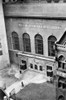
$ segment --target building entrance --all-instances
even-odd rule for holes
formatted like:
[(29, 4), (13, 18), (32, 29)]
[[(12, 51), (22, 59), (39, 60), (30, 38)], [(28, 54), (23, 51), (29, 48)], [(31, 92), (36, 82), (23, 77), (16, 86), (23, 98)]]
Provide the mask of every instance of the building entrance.
[(24, 70), (27, 69), (27, 64), (25, 60), (21, 60), (21, 62), (20, 69)]

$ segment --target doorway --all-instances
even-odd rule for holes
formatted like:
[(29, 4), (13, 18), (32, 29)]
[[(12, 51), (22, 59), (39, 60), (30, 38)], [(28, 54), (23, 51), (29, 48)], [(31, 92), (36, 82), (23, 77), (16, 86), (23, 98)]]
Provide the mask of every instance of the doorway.
[(25, 60), (21, 60), (21, 62), (20, 69), (24, 70), (27, 69), (27, 64)]

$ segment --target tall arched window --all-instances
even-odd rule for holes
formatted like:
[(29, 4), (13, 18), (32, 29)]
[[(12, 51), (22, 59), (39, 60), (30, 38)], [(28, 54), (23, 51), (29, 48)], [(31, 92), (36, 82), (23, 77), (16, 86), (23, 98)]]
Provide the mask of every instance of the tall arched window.
[(35, 52), (38, 54), (43, 54), (43, 39), (41, 35), (40, 34), (36, 34), (38, 35), (35, 35)]
[(48, 41), (48, 55), (51, 56), (55, 56), (55, 51), (53, 47), (55, 43), (56, 39), (57, 40), (55, 36), (49, 36)]
[(19, 38), (17, 33), (16, 32), (12, 32), (12, 36), (13, 48), (15, 50), (19, 50)]
[(24, 33), (23, 36), (23, 43), (24, 51), (29, 52), (31, 52), (31, 48), (30, 37), (27, 33)]

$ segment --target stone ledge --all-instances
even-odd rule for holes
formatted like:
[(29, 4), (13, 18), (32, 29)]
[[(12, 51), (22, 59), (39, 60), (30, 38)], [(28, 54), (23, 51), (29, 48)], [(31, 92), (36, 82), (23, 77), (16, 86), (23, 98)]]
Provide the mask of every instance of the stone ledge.
[(66, 4), (64, 3), (50, 3), (52, 4), (48, 3), (49, 4), (45, 3), (44, 4), (40, 3), (34, 3), (36, 4), (32, 3), (31, 4), (29, 3), (27, 4), (8, 4), (4, 5), (4, 10), (5, 16), (21, 17), (41, 17), (45, 18), (43, 17), (57, 18), (65, 18), (66, 16)]

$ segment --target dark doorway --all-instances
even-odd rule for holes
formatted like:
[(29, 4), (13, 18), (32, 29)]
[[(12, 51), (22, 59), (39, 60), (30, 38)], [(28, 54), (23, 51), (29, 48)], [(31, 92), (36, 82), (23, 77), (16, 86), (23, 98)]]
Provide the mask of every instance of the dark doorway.
[(27, 69), (27, 64), (25, 60), (22, 60), (21, 62), (20, 69), (24, 70)]

